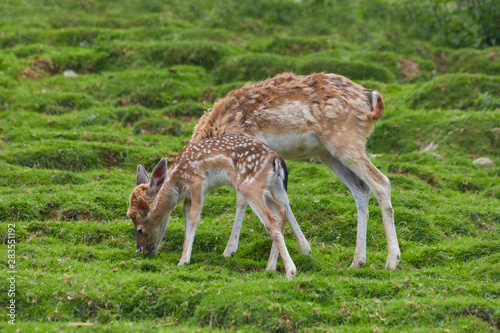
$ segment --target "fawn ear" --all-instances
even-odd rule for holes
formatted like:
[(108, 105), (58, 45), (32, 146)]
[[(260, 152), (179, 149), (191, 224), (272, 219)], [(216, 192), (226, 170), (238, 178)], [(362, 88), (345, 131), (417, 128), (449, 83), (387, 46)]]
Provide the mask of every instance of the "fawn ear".
[(150, 181), (147, 172), (143, 166), (138, 164), (137, 169), (136, 182), (136, 186), (147, 183)]
[(149, 213), (149, 205), (144, 199), (142, 196), (139, 196), (137, 204), (137, 208), (141, 216), (144, 217)]
[(154, 191), (155, 195), (158, 192), (165, 181), (167, 176), (167, 162), (165, 158), (162, 158), (158, 164), (155, 168), (153, 172), (151, 181), (150, 182), (150, 190)]

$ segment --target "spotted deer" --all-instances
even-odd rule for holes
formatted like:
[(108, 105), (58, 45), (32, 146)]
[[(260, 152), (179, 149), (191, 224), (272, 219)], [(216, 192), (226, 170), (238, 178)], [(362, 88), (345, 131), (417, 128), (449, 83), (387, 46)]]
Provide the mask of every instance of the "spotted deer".
[[(292, 229), (303, 252), (310, 252), (310, 248), (291, 210), (286, 191), (287, 183), (287, 171), (284, 159), (277, 153), (261, 142), (253, 138), (235, 135), (228, 135), (190, 142), (179, 153), (167, 174), (167, 161), (163, 158), (154, 169), (151, 180), (143, 167), (139, 165), (136, 180), (137, 186), (131, 194), (128, 215), (133, 222), (136, 232), (136, 245), (138, 252), (147, 252), (156, 254), (166, 229), (171, 212), (180, 201), (184, 199), (185, 235), (182, 254), (179, 265), (189, 264), (195, 233), (200, 220), (205, 194), (221, 186), (230, 185), (236, 190), (239, 201), (238, 207), (246, 207), (247, 203), (257, 215), (273, 239), (273, 243), (267, 269), (275, 270), (278, 252), (283, 261), (287, 277), (294, 277), (296, 269), (286, 247), (283, 236), (285, 217), (289, 220)], [(147, 198), (155, 197), (149, 203)]]
[[(386, 268), (395, 270), (400, 260), (400, 251), (394, 224), (394, 216), (391, 200), (391, 188), (389, 179), (372, 164), (364, 152), (367, 138), (372, 132), (374, 122), (382, 117), (384, 110), (384, 105), (381, 95), (376, 91), (365, 88), (340, 75), (319, 73), (305, 76), (297, 76), (292, 73), (284, 73), (259, 83), (250, 84), (230, 92), (203, 115), (196, 126), (191, 141), (200, 140), (221, 135), (234, 134), (257, 138), (278, 152), (286, 159), (302, 159), (318, 156), (349, 188), (354, 198), (357, 208), (358, 219), (356, 249), (351, 267), (363, 267), (366, 263), (366, 242), (369, 195), (373, 192), (380, 206), (386, 235), (388, 253)], [(224, 254), (229, 255), (236, 251), (238, 240), (241, 220), (236, 220)], [(237, 197), (238, 206), (236, 214), (242, 214), (247, 205)]]

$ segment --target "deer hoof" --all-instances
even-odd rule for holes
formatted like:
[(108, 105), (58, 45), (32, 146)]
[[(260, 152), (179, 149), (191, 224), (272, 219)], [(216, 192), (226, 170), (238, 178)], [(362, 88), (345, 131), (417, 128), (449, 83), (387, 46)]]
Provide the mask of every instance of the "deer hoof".
[(363, 268), (366, 264), (366, 259), (357, 259), (355, 258), (350, 266), (350, 268)]
[(396, 269), (401, 258), (400, 254), (393, 256), (390, 255), (388, 256), (385, 268), (390, 270), (394, 270)]

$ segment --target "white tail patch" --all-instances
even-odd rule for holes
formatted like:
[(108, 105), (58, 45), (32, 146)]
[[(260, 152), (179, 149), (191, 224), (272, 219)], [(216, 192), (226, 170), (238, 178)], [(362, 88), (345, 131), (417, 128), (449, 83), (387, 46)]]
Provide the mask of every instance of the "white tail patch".
[(375, 90), (373, 90), (372, 93), (372, 103), (373, 109), (375, 109), (377, 104), (378, 96), (378, 92)]
[(284, 169), (281, 167), (281, 163), (279, 159), (276, 158), (274, 161), (275, 169), (278, 176), (281, 180), (285, 179)]

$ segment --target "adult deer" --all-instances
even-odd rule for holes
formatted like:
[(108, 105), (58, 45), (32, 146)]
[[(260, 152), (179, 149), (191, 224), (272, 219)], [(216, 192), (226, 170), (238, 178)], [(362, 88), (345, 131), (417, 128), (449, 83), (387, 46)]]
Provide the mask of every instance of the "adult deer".
[[(179, 265), (189, 264), (195, 233), (200, 220), (205, 194), (214, 189), (226, 185), (233, 186), (241, 200), (249, 204), (258, 216), (273, 239), (273, 246), (267, 267), (274, 271), (279, 251), (283, 261), (287, 277), (293, 277), (297, 270), (287, 250), (283, 237), (285, 217), (288, 219), (299, 243), (299, 247), (310, 249), (292, 213), (286, 192), (287, 180), (287, 169), (282, 157), (260, 141), (248, 137), (233, 135), (227, 135), (188, 143), (177, 156), (168, 174), (166, 160), (162, 159), (154, 170), (150, 181), (147, 172), (140, 166), (138, 167), (137, 180), (138, 185), (131, 194), (128, 215), (132, 220), (136, 231), (136, 245), (138, 252), (147, 252), (156, 254), (166, 229), (170, 215), (177, 203), (184, 199), (184, 212), (186, 220), (185, 235), (182, 255)], [(150, 204), (146, 199), (152, 196), (154, 191), (154, 199)]]
[[(363, 267), (366, 263), (366, 240), (368, 213), (368, 201), (371, 190), (374, 194), (381, 209), (386, 236), (388, 252), (386, 268), (395, 270), (400, 260), (400, 251), (394, 224), (394, 216), (391, 200), (391, 187), (388, 178), (377, 169), (366, 156), (365, 149), (366, 140), (372, 131), (374, 121), (379, 119), (384, 113), (384, 105), (381, 95), (376, 91), (367, 89), (342, 76), (333, 74), (314, 74), (306, 76), (297, 76), (292, 73), (284, 73), (257, 84), (250, 84), (230, 92), (202, 116), (193, 133), (192, 141), (223, 135), (232, 134), (243, 135), (256, 138), (265, 143), (278, 152), (286, 159), (300, 159), (318, 156), (348, 187), (353, 195), (357, 207), (358, 219), (356, 249), (351, 267)], [(231, 255), (236, 251), (242, 220), (235, 219), (233, 230), (223, 255)], [(237, 199), (237, 216), (242, 214), (247, 206), (244, 200)]]

